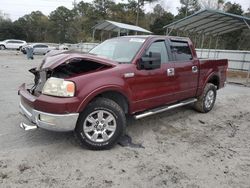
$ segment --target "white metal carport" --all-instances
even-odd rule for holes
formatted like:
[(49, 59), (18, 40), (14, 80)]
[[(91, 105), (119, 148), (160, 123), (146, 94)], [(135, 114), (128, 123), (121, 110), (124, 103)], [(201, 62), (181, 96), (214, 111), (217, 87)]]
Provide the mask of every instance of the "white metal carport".
[[(166, 29), (166, 35), (170, 35), (173, 30), (177, 30), (177, 37), (179, 32), (179, 31), (184, 32), (188, 35), (195, 34), (195, 44), (199, 34), (201, 37), (201, 43), (199, 51), (202, 58), (204, 40), (205, 36), (210, 37), (209, 42), (209, 48), (207, 52), (209, 58), (210, 51), (211, 39), (216, 37), (215, 47), (214, 51), (215, 51), (217, 49), (219, 37), (220, 36), (227, 33), (242, 29), (250, 29), (250, 18), (243, 16), (238, 15), (229, 13), (226, 13), (222, 11), (209, 9), (204, 9), (182, 19), (176, 21), (163, 27)], [(243, 65), (245, 63), (249, 64), (247, 80), (248, 81), (250, 74), (250, 61), (246, 61), (245, 56), (244, 57)], [(214, 52), (214, 59), (217, 53)], [(218, 57), (218, 52), (217, 55)]]
[(217, 36), (237, 30), (245, 28), (249, 28), (250, 30), (250, 18), (234, 14), (228, 13), (223, 12), (223, 11), (208, 9), (204, 9), (195, 13), (194, 14), (174, 22), (165, 26), (166, 30), (166, 34), (169, 35), (172, 31), (173, 30), (182, 31), (186, 31), (194, 33)]
[(133, 31), (137, 33), (137, 32), (146, 33), (152, 33), (152, 32), (138, 26), (126, 24), (113, 21), (107, 20), (103, 20), (105, 21), (102, 21), (93, 27), (93, 41), (95, 37), (95, 31), (98, 30), (104, 31), (117, 32), (117, 36), (120, 36), (122, 32), (123, 33), (126, 33), (128, 36), (129, 32), (129, 31)]
[[(179, 31), (186, 32), (189, 34), (197, 34), (202, 36), (202, 39), (200, 48), (202, 49), (203, 47), (204, 40), (205, 36), (210, 36), (209, 48), (210, 50), (210, 46), (212, 37), (216, 37), (216, 40), (215, 49), (217, 49), (219, 36), (228, 33), (241, 29), (246, 29), (248, 28), (250, 32), (250, 18), (243, 16), (238, 15), (224, 12), (219, 10), (208, 9), (204, 9), (182, 19), (176, 21), (163, 27), (164, 28), (166, 28), (166, 35), (170, 35), (173, 30), (177, 30), (177, 36)], [(196, 42), (196, 36), (195, 38), (195, 44)]]

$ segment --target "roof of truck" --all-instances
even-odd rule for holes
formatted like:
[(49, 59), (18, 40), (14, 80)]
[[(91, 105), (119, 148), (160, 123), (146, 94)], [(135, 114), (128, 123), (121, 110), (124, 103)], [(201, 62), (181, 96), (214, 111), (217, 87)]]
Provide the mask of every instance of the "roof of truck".
[(187, 37), (172, 36), (162, 35), (127, 35), (129, 36), (125, 36), (117, 37), (118, 38), (146, 38), (144, 39), (153, 38), (168, 38), (172, 40), (183, 40), (183, 41), (185, 40), (186, 41), (190, 39)]

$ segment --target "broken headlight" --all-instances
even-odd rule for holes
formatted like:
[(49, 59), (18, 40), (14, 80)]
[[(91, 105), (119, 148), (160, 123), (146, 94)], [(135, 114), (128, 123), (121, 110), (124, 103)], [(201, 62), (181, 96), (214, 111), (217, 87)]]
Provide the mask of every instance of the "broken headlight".
[(54, 96), (65, 97), (73, 97), (75, 93), (75, 86), (74, 82), (68, 81), (66, 81), (63, 79), (52, 77), (51, 76), (46, 82), (43, 88), (42, 93), (45, 94)]

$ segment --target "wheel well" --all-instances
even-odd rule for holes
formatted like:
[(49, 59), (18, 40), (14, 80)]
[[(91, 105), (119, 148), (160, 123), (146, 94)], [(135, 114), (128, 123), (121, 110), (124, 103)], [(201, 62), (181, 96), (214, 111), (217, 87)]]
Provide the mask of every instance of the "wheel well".
[(124, 95), (119, 92), (115, 91), (107, 91), (105, 92), (104, 92), (96, 96), (95, 98), (100, 97), (102, 97), (110, 99), (116, 102), (123, 110), (125, 114), (127, 114), (129, 110), (129, 104), (127, 99)]
[(219, 77), (214, 75), (215, 76), (213, 76), (209, 79), (207, 83), (211, 83), (215, 85), (217, 88), (218, 90), (219, 88)]

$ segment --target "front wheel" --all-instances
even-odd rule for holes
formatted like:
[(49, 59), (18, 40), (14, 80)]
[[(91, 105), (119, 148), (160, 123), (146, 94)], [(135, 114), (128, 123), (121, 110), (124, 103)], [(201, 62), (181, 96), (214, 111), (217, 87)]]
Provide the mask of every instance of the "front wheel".
[(198, 101), (194, 104), (194, 108), (198, 111), (204, 113), (210, 112), (209, 111), (213, 108), (216, 98), (216, 86), (214, 84), (210, 83), (207, 83), (205, 87), (203, 92), (201, 96), (198, 97)]
[(115, 145), (118, 141), (120, 137), (124, 134), (126, 123), (125, 115), (121, 107), (115, 102), (109, 99), (105, 98), (98, 98), (90, 103), (86, 108), (80, 115), (76, 127), (75, 131), (77, 137), (83, 145), (90, 149), (97, 150), (109, 149)]

